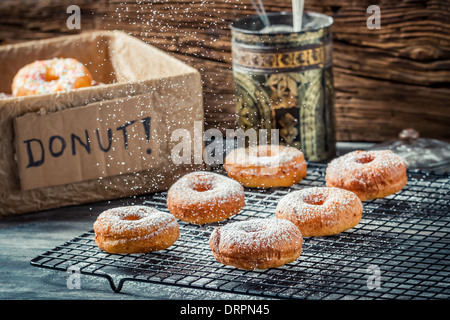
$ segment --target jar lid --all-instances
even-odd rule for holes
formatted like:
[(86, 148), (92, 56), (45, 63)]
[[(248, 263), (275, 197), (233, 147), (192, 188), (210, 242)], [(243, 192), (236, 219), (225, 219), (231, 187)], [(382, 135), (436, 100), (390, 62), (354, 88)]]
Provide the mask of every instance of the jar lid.
[(399, 134), (398, 140), (393, 140), (378, 144), (370, 148), (372, 150), (376, 150), (387, 149), (391, 150), (403, 158), (408, 163), (408, 169), (442, 170), (449, 171), (450, 165), (450, 143), (434, 139), (430, 139), (420, 138), (420, 134), (417, 130), (410, 128), (402, 130)]

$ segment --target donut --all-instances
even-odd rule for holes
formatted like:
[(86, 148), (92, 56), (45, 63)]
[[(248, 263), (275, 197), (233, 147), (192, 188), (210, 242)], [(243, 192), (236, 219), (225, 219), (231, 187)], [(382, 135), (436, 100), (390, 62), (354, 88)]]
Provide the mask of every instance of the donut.
[(19, 70), (13, 79), (12, 86), (12, 93), (14, 97), (41, 94), (46, 94), (67, 91), (74, 89), (91, 86), (93, 81), (90, 73), (86, 67), (80, 62), (72, 58), (55, 58), (46, 60), (38, 60), (26, 65)]
[(94, 224), (95, 242), (100, 249), (109, 253), (143, 253), (167, 249), (179, 238), (179, 226), (174, 216), (169, 213), (162, 212), (147, 206), (126, 206), (108, 209), (100, 214)]
[(363, 209), (361, 201), (354, 193), (343, 189), (324, 187), (313, 187), (291, 192), (281, 198), (276, 208), (275, 214), (277, 218), (289, 220), (296, 225), (304, 237), (316, 237), (337, 234), (352, 228), (360, 222)]
[(301, 181), (307, 175), (307, 165), (303, 153), (296, 148), (278, 145), (261, 145), (253, 147), (233, 149), (225, 158), (224, 167), (229, 177), (239, 182), (245, 187), (256, 188), (289, 187)]
[(302, 251), (303, 238), (301, 233), (295, 225), (287, 220), (272, 218), (263, 219), (261, 218), (252, 218), (254, 219), (236, 222), (230, 222), (213, 230), (210, 236), (209, 245), (215, 259), (219, 262), (225, 265), (230, 265), (240, 269), (244, 269), (249, 270), (275, 268), (294, 261), (298, 259)]
[(342, 188), (353, 192), (363, 201), (371, 199), (382, 198), (400, 191), (407, 183), (407, 164), (402, 158), (390, 150), (383, 150), (365, 151), (357, 150), (344, 155), (331, 161), (326, 168), (326, 186)]
[(170, 212), (177, 218), (183, 221), (195, 224), (202, 224), (222, 221), (238, 213), (245, 204), (245, 199), (243, 187), (237, 182), (223, 175), (217, 173), (201, 171), (186, 174), (178, 180), (170, 187), (167, 197), (167, 205)]

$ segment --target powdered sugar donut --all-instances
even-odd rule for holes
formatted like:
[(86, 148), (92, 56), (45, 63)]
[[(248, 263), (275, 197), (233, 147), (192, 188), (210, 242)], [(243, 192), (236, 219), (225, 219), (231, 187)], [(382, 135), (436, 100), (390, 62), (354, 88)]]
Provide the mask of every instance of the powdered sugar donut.
[(153, 208), (146, 206), (126, 206), (106, 210), (100, 214), (94, 224), (95, 237), (95, 241), (99, 248), (109, 253), (143, 253), (151, 251), (163, 250), (171, 246), (179, 238), (179, 227), (177, 221), (171, 214), (159, 211)]
[(238, 148), (233, 150), (226, 156), (224, 166), (229, 176), (247, 187), (263, 188), (280, 187), (288, 187), (301, 181), (307, 175), (307, 165), (303, 153), (299, 150), (295, 148), (278, 145), (262, 145), (248, 148)]
[(60, 92), (78, 88), (91, 86), (92, 82), (92, 76), (86, 67), (80, 62), (71, 58), (55, 58), (46, 60), (37, 60), (21, 68), (14, 77), (12, 84), (12, 92), (13, 96), (24, 96)]
[(287, 219), (296, 225), (304, 237), (323, 236), (336, 234), (354, 227), (360, 222), (363, 209), (361, 201), (354, 193), (343, 189), (323, 187), (314, 187), (300, 190), (289, 193), (281, 198), (276, 208), (276, 217), (282, 219)]
[(275, 268), (294, 261), (301, 255), (303, 241), (302, 234), (294, 224), (287, 220), (271, 218), (272, 219), (254, 219), (236, 222), (231, 222), (223, 226), (217, 228), (211, 233), (209, 244), (214, 256), (216, 260), (226, 265), (231, 265), (241, 269), (260, 269)]
[(342, 188), (354, 192), (362, 201), (377, 198), (382, 198), (399, 191), (407, 184), (407, 164), (402, 158), (390, 150), (385, 150), (363, 151), (358, 150), (344, 155), (331, 161), (328, 165), (326, 171), (326, 186)]
[(188, 222), (196, 224), (202, 224), (221, 221), (238, 213), (245, 204), (244, 193), (243, 187), (235, 181), (225, 176), (216, 173), (199, 171), (187, 174), (174, 183), (170, 188), (168, 192), (167, 204), (170, 212), (179, 219)]

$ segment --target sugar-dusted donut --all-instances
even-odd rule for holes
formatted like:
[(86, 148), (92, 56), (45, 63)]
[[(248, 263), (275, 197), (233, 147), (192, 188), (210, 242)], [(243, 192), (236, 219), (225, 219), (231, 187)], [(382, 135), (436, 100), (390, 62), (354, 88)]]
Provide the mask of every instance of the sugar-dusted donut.
[(13, 96), (23, 96), (61, 92), (79, 88), (91, 86), (93, 79), (88, 69), (80, 62), (71, 58), (54, 58), (46, 60), (38, 60), (26, 65), (19, 70), (13, 79), (11, 88)]
[(163, 250), (171, 246), (179, 237), (179, 225), (174, 216), (147, 206), (126, 206), (108, 209), (100, 214), (94, 224), (95, 242), (100, 249), (109, 253), (144, 253), (152, 251)]
[(382, 198), (400, 191), (407, 183), (407, 164), (400, 156), (389, 150), (384, 150), (364, 151), (358, 150), (346, 154), (331, 161), (328, 165), (326, 171), (326, 186), (342, 188), (354, 192), (363, 201), (378, 198)]
[(182, 177), (173, 184), (168, 191), (167, 204), (170, 212), (177, 218), (184, 221), (196, 224), (202, 224), (216, 222), (224, 220), (238, 213), (245, 204), (245, 199), (243, 187), (237, 182), (223, 175), (211, 172), (199, 171), (189, 173)]
[(296, 225), (304, 237), (309, 237), (331, 235), (343, 232), (356, 226), (361, 221), (363, 209), (361, 201), (354, 193), (343, 189), (323, 187), (313, 187), (291, 192), (281, 198), (276, 208), (276, 217), (280, 219), (287, 219)]
[(242, 269), (261, 269), (276, 268), (288, 263), (295, 261), (301, 255), (303, 240), (302, 234), (294, 224), (287, 220), (273, 218), (265, 219), (256, 218), (248, 220), (236, 222), (230, 222), (213, 230), (210, 236), (209, 245), (215, 259), (223, 264), (233, 266)]
[(226, 156), (224, 166), (228, 176), (239, 182), (245, 187), (260, 188), (283, 187), (288, 187), (301, 181), (307, 174), (307, 165), (303, 153), (296, 148), (279, 145), (261, 145), (248, 148), (237, 148), (233, 150)]

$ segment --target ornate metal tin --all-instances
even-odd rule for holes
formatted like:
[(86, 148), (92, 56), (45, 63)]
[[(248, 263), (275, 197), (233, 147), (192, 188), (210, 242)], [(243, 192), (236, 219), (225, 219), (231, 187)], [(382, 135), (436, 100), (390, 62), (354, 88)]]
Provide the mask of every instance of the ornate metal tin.
[[(236, 92), (236, 109), (239, 125), (243, 129), (279, 129), (280, 143), (301, 149), (309, 161), (324, 161), (335, 155), (335, 143), (334, 92), (332, 66), (332, 38), (331, 32), (332, 18), (319, 13), (306, 13), (303, 18), (304, 24), (312, 24), (319, 27), (307, 28), (301, 32), (263, 33), (259, 31), (264, 27), (258, 16), (243, 18), (232, 23), (232, 52), (233, 70)], [(272, 25), (292, 25), (292, 15), (288, 13), (273, 13), (268, 15)]]

